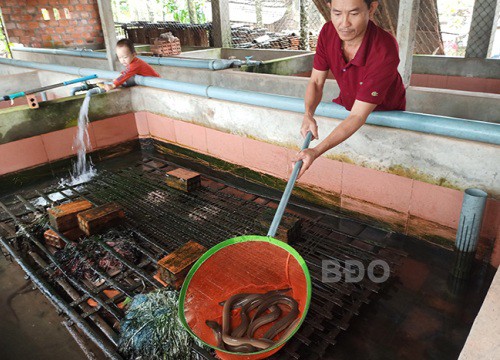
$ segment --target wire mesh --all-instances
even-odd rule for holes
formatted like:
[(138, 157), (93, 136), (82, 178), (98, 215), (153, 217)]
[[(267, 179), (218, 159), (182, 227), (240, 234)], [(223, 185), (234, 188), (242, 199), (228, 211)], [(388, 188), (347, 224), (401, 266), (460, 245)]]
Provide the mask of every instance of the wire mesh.
[(463, 57), (462, 56), (487, 58), (487, 52), (496, 31), (493, 25), (498, 20), (498, 0), (421, 0), (417, 32), (416, 37), (415, 54), (441, 55)]
[[(226, 7), (221, 6), (221, 18), (229, 19), (231, 35), (230, 45), (235, 48), (266, 48), (296, 50), (315, 50), (318, 33), (326, 20), (318, 9), (313, 0), (229, 0)], [(212, 30), (212, 2), (208, 0), (149, 0), (142, 2), (131, 0), (112, 0), (116, 34), (118, 39), (126, 37), (138, 44), (152, 44), (163, 33), (170, 32), (179, 39), (183, 47), (213, 47)], [(303, 40), (301, 44), (301, 28)], [(301, 11), (303, 15), (301, 21)]]
[(495, 23), (496, 26), (498, 4), (496, 0), (476, 0), (474, 4), (473, 14), (471, 24), (468, 40), (468, 43), (465, 55), (467, 57), (475, 57), (484, 58), (488, 56), (488, 50), (490, 46), (490, 40), (493, 38), (492, 33)]

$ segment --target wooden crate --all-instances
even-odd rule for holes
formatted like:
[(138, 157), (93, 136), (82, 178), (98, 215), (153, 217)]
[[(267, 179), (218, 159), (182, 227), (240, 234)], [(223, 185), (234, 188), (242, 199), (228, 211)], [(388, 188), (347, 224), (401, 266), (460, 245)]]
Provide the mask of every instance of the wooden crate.
[(103, 205), (78, 214), (78, 226), (85, 234), (90, 235), (98, 233), (114, 225), (126, 216), (121, 206), (115, 203), (109, 203), (104, 205)]
[(190, 192), (200, 187), (201, 185), (201, 174), (180, 168), (166, 172), (166, 176), (165, 181), (169, 186), (186, 192)]
[(84, 200), (80, 200), (64, 204), (48, 209), (49, 220), (50, 224), (60, 232), (63, 232), (79, 226), (78, 225), (77, 214), (92, 208), (92, 204), (88, 201)]
[(190, 241), (183, 246), (182, 246), (163, 258), (158, 263), (158, 270), (161, 280), (179, 290), (184, 280), (192, 265), (206, 252), (206, 248), (198, 243), (193, 241)]

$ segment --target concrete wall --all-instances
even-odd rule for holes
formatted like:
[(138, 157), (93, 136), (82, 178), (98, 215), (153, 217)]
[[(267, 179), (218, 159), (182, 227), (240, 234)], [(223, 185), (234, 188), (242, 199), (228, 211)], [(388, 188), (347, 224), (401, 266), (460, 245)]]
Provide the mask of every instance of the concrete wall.
[(469, 335), (458, 359), (463, 360), (490, 359), (498, 359), (500, 348), (500, 314), (500, 271), (497, 270), (496, 274), (485, 298), (482, 306), (473, 324)]
[[(234, 89), (249, 90), (296, 97), (304, 97), (306, 86), (309, 78), (264, 74), (248, 73), (234, 69), (219, 71), (202, 70), (177, 67), (153, 66), (163, 78), (178, 81), (219, 86)], [(452, 90), (412, 87), (408, 88), (407, 106), (408, 111), (492, 122), (500, 122), (500, 95), (457, 91)], [(13, 50), (15, 59), (31, 61), (100, 69), (107, 69), (107, 60), (84, 58), (69, 56), (30, 53)], [(339, 89), (335, 80), (327, 80), (322, 101), (329, 102), (339, 94)], [(12, 73), (20, 68), (1, 66), (0, 73)], [(10, 68), (9, 72), (5, 68)]]
[(20, 87), (22, 86), (26, 89), (33, 89), (37, 88), (41, 86), (38, 71), (31, 70), (23, 73), (18, 74), (6, 75), (1, 75), (0, 88), (0, 97), (6, 95), (18, 92), (20, 91)]
[(420, 74), (427, 74), (453, 76), (482, 78), (495, 79), (500, 79), (500, 59), (459, 58), (438, 56), (414, 55), (413, 60), (412, 69), (413, 73)]
[(16, 51), (14, 47), (12, 50), (13, 58), (19, 60), (30, 61), (55, 64), (69, 66), (85, 67), (98, 69), (109, 70), (109, 67), (106, 59), (83, 58), (78, 56), (56, 55), (51, 54), (31, 53), (23, 51)]
[[(321, 205), (336, 207), (355, 216), (382, 223), (395, 230), (451, 246), (457, 228), (463, 194), (461, 190), (470, 187), (481, 187), (490, 194), (482, 234), (486, 245), (498, 237), (500, 212), (500, 184), (498, 180), (500, 147), (486, 144), (375, 126), (365, 125), (345, 143), (328, 152), (317, 161), (298, 183), (302, 196)], [(135, 114), (136, 136), (151, 137), (176, 144), (184, 148), (285, 180), (291, 169), (291, 160), (302, 141), (299, 130), (302, 118), (301, 114), (204, 98), (149, 88), (137, 87), (113, 92), (92, 98), (91, 118), (100, 123), (107, 117), (113, 119), (110, 125), (102, 125), (94, 137), (107, 139), (99, 145), (115, 143), (131, 136), (130, 119), (124, 125), (114, 118), (118, 114)], [(65, 137), (72, 135), (82, 97), (47, 102), (38, 110), (18, 109), (0, 110), (0, 133), (4, 140), (0, 147), (0, 167), (3, 173), (19, 170), (61, 157), (71, 155), (71, 141)], [(341, 120), (317, 117), (321, 139), (338, 124)], [(491, 260), (497, 267), (500, 262), (500, 246), (496, 247)], [(43, 146), (50, 156), (36, 153), (29, 146)]]

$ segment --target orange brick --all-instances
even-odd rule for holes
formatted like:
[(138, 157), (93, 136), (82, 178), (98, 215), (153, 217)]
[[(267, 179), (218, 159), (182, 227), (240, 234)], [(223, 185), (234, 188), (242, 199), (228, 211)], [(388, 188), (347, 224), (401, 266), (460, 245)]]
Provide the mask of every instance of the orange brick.
[(206, 252), (206, 248), (203, 246), (193, 241), (190, 241), (184, 245), (163, 258), (158, 262), (159, 276), (163, 281), (177, 289), (181, 287), (185, 277), (194, 263)]
[(104, 205), (82, 212), (77, 215), (78, 219), (78, 225), (85, 234), (90, 235), (98, 233), (115, 224), (126, 216), (121, 206), (115, 203), (109, 203)]
[(48, 209), (49, 221), (51, 225), (59, 231), (63, 232), (79, 226), (78, 225), (77, 214), (88, 209), (92, 208), (92, 204), (85, 200), (81, 200), (64, 204)]
[(201, 177), (199, 173), (194, 172), (184, 169), (179, 168), (174, 170), (173, 170), (166, 173), (166, 183), (171, 187), (187, 192), (189, 192), (198, 188), (201, 186)]

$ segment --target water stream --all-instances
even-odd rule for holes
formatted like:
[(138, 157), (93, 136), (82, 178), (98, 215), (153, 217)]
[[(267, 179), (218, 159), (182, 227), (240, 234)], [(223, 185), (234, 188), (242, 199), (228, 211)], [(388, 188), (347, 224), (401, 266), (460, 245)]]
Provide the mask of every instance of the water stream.
[(90, 157), (87, 158), (87, 151), (93, 150), (91, 144), (88, 131), (89, 120), (88, 116), (91, 93), (88, 91), (80, 109), (78, 121), (78, 130), (73, 145), (73, 149), (77, 151), (77, 160), (73, 167), (70, 184), (73, 185), (89, 181), (96, 174), (96, 170), (94, 167)]

